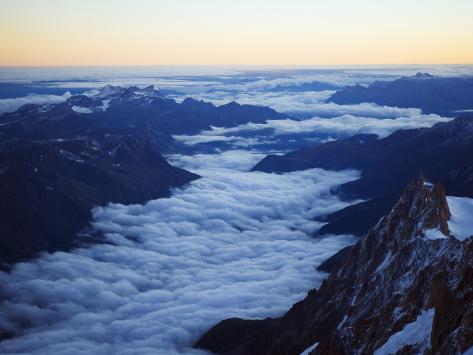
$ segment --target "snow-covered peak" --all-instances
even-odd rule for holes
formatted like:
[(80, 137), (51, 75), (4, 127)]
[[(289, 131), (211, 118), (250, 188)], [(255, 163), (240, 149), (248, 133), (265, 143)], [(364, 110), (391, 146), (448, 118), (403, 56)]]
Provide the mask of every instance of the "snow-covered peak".
[(82, 95), (75, 95), (68, 98), (67, 103), (74, 112), (81, 114), (87, 114), (107, 111), (112, 106), (119, 103), (131, 103), (140, 105), (144, 105), (152, 102), (157, 99), (165, 99), (158, 88), (157, 90), (153, 85), (142, 88), (135, 86), (124, 87), (107, 85), (100, 89), (89, 92)]
[[(418, 180), (409, 184), (406, 188), (400, 199), (390, 212), (375, 229), (375, 232), (383, 234), (387, 233), (391, 239), (396, 239), (394, 246), (401, 242), (408, 242), (414, 238), (425, 236), (428, 239), (438, 239), (449, 235), (448, 221), (451, 219), (451, 213), (447, 201), (444, 187), (440, 184), (431, 184), (425, 177), (421, 175)], [(437, 231), (434, 234), (425, 232), (431, 230)]]
[(95, 96), (99, 97), (103, 97), (103, 98), (111, 96), (117, 96), (121, 93), (122, 89), (122, 88), (118, 86), (107, 85), (102, 88), (98, 90), (100, 92)]
[(136, 86), (123, 87), (119, 86), (115, 86), (107, 85), (97, 91), (99, 92), (94, 95), (94, 97), (105, 98), (133, 99), (139, 99), (144, 97), (150, 98), (163, 97), (159, 89), (157, 89), (152, 85), (143, 88)]

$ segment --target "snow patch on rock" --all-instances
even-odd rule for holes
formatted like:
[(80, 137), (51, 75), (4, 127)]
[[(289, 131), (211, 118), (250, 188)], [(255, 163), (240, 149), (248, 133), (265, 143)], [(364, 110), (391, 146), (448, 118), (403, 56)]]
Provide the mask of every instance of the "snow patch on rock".
[(102, 100), (102, 106), (97, 107), (103, 111), (106, 111), (109, 107), (110, 106), (110, 102), (113, 100), (110, 99), (105, 99), (107, 100)]
[(433, 229), (430, 229), (425, 231), (424, 236), (429, 240), (443, 239), (448, 238), (437, 228)]
[(78, 113), (84, 114), (88, 114), (93, 113), (93, 112), (90, 108), (78, 106), (72, 106), (72, 110)]
[(319, 344), (318, 342), (314, 344), (302, 352), (300, 355), (308, 355), (313, 351), (316, 349)]
[(430, 340), (432, 328), (432, 323), (435, 312), (434, 308), (423, 311), (416, 319), (414, 322), (406, 324), (402, 330), (392, 335), (384, 345), (374, 352), (375, 355), (382, 355), (395, 354), (405, 346), (408, 345), (415, 345), (417, 344), (423, 346), (424, 348), (430, 344)]

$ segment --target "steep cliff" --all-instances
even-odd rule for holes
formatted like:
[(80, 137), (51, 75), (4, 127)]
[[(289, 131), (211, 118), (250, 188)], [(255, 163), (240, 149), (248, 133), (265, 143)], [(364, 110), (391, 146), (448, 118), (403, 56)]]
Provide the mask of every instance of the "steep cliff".
[(196, 346), (221, 354), (299, 354), (308, 349), (307, 353), (328, 355), (353, 354), (459, 354), (473, 346), (473, 238), (467, 238), (464, 232), (460, 235), (453, 235), (452, 230), (457, 230), (442, 185), (432, 185), (421, 177), (418, 181), (410, 183), (390, 213), (379, 221), (376, 226), (349, 251), (344, 261), (335, 266), (328, 278), (319, 289), (311, 291), (306, 298), (292, 307), (282, 318), (253, 321), (234, 319), (223, 321), (212, 329), (199, 340)]

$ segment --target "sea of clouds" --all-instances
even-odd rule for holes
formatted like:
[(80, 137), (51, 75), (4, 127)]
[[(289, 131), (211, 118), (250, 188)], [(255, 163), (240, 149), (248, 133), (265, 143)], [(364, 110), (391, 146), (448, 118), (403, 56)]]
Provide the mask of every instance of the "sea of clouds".
[(314, 268), (340, 248), (354, 242), (351, 236), (332, 236), (315, 240), (310, 236), (323, 224), (316, 220), (321, 216), (347, 206), (334, 195), (332, 190), (342, 183), (359, 178), (357, 171), (331, 172), (317, 169), (280, 175), (246, 171), (262, 156), (253, 152), (233, 151), (216, 155), (178, 156), (169, 157), (176, 164), (197, 172), (204, 177), (184, 188), (175, 190), (171, 198), (154, 200), (142, 205), (111, 205), (94, 209), (94, 227), (105, 234), (106, 243), (72, 251), (46, 254), (31, 262), (17, 264), (9, 273), (0, 273), (0, 332), (18, 331), (16, 338), (0, 342), (0, 353), (63, 354), (154, 354), (199, 353), (190, 347), (204, 332), (219, 321), (229, 317), (259, 318), (280, 316), (295, 302), (303, 298), (311, 288), (318, 287), (325, 276)]
[[(343, 138), (357, 134), (376, 134), (379, 138), (384, 137), (400, 129), (410, 129), (426, 127), (430, 127), (439, 122), (446, 122), (452, 119), (434, 115), (418, 115), (387, 119), (380, 119), (372, 117), (361, 117), (347, 114), (339, 117), (331, 118), (315, 117), (303, 120), (284, 119), (278, 120), (268, 120), (266, 124), (250, 123), (231, 128), (213, 127), (209, 130), (202, 131), (195, 135), (175, 135), (174, 138), (190, 146), (203, 143), (218, 142), (227, 142), (236, 147), (249, 147), (273, 143), (278, 136), (294, 136), (294, 140), (300, 135), (306, 135), (306, 141), (310, 142), (312, 132), (319, 137), (321, 142), (336, 139)], [(253, 135), (248, 136), (249, 132)]]

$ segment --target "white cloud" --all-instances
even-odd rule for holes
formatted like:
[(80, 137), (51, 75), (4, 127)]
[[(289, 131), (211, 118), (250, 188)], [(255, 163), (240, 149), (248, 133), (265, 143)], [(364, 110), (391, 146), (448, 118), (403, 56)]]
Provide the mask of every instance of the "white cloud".
[(402, 108), (386, 106), (380, 106), (373, 103), (365, 103), (354, 105), (340, 105), (325, 101), (330, 98), (334, 91), (309, 92), (294, 93), (288, 92), (277, 93), (260, 91), (262, 92), (249, 92), (234, 94), (226, 92), (215, 92), (195, 95), (200, 99), (212, 102), (218, 105), (224, 104), (231, 101), (235, 101), (241, 104), (248, 104), (268, 106), (278, 111), (292, 116), (301, 117), (321, 116), (322, 117), (335, 117), (347, 114), (359, 116), (367, 116), (375, 118), (392, 118), (421, 115), (422, 111), (417, 108)]
[(182, 155), (168, 155), (166, 157), (173, 165), (193, 171), (201, 175), (211, 175), (213, 171), (217, 170), (218, 171), (224, 170), (230, 172), (234, 171), (243, 172), (249, 171), (249, 170), (267, 155), (257, 151), (243, 150), (230, 150), (215, 154), (206, 154)]
[[(340, 138), (363, 133), (375, 134), (380, 137), (384, 137), (400, 129), (410, 129), (426, 127), (430, 127), (437, 123), (450, 121), (452, 119), (439, 116), (434, 114), (428, 115), (419, 114), (415, 116), (401, 117), (394, 119), (381, 119), (370, 117), (361, 117), (346, 114), (342, 116), (331, 118), (314, 117), (309, 119), (299, 120), (286, 119), (280, 120), (270, 120), (265, 124), (250, 123), (231, 128), (217, 127), (213, 127), (209, 130), (203, 131), (198, 134), (193, 136), (179, 135), (174, 136), (174, 138), (188, 145), (194, 145), (202, 143), (217, 142), (226, 142), (234, 145), (249, 146), (256, 146), (263, 143), (268, 143), (268, 139), (276, 140), (279, 135), (288, 135), (315, 134), (319, 137), (324, 136), (326, 141), (335, 138)], [(255, 136), (248, 137), (248, 132), (254, 132)], [(266, 136), (262, 133), (266, 130)]]
[(0, 99), (0, 114), (7, 112), (13, 112), (22, 106), (26, 104), (36, 104), (40, 105), (53, 104), (61, 103), (65, 101), (71, 96), (71, 92), (67, 92), (61, 96), (57, 95), (29, 95), (24, 97), (18, 98)]
[(106, 233), (107, 243), (76, 250), (70, 253), (60, 252), (45, 255), (32, 262), (17, 264), (10, 273), (0, 273), (1, 297), (4, 301), (0, 305), (0, 330), (20, 329), (27, 326), (17, 337), (0, 343), (0, 353), (67, 354), (111, 353), (116, 354), (199, 353), (188, 347), (207, 329), (222, 319), (234, 316), (253, 318), (281, 315), (292, 303), (303, 298), (308, 290), (320, 284), (324, 276), (313, 268), (336, 251), (354, 240), (348, 236), (334, 236), (316, 240), (308, 236), (322, 226), (316, 217), (347, 206), (331, 193), (331, 189), (344, 182), (358, 178), (359, 174), (353, 171), (331, 172), (317, 169), (280, 175), (244, 172), (262, 155), (235, 151), (212, 156), (171, 157), (178, 165), (190, 167), (204, 176), (187, 187), (175, 190), (171, 198), (154, 200), (142, 205), (112, 205), (94, 210), (95, 227)]
[(191, 135), (173, 135), (173, 138), (187, 145), (191, 146), (195, 145), (215, 142), (232, 144), (230, 145), (235, 148), (252, 147), (257, 146), (263, 144), (274, 143), (278, 142), (267, 138), (269, 137), (260, 136), (252, 137), (251, 138), (238, 136), (239, 135), (232, 136), (228, 136), (216, 134), (219, 129), (220, 128), (214, 127), (209, 131), (202, 131), (201, 134)]
[(369, 117), (362, 117), (345, 114), (345, 115), (333, 118), (325, 118), (315, 117), (310, 119), (297, 121), (288, 119), (284, 120), (272, 120), (266, 125), (249, 124), (247, 127), (243, 126), (242, 129), (264, 129), (269, 127), (274, 129), (274, 135), (307, 133), (312, 132), (325, 133), (329, 135), (340, 136), (352, 135), (362, 133), (371, 133), (376, 134), (382, 138), (400, 129), (407, 129), (425, 127), (430, 127), (436, 123), (448, 121), (452, 119), (442, 117), (437, 115), (424, 115), (405, 117), (401, 117), (394, 119), (380, 119)]

